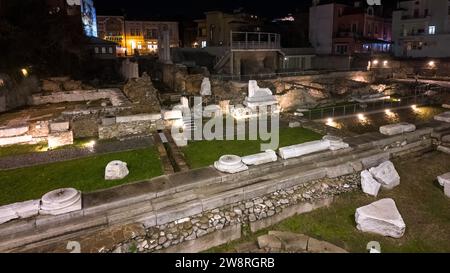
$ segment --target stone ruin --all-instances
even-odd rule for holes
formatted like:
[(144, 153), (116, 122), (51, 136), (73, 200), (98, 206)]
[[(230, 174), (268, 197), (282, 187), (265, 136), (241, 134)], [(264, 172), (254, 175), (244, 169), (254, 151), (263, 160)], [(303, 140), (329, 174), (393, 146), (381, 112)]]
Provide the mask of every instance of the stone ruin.
[(220, 159), (214, 163), (214, 167), (218, 170), (225, 173), (232, 173), (230, 174), (238, 173), (249, 169), (248, 168), (242, 161), (242, 158), (238, 156), (234, 155), (225, 155), (221, 157), (220, 158)]
[(82, 208), (82, 196), (80, 191), (72, 188), (65, 188), (63, 189), (58, 189), (45, 194), (40, 200), (33, 200), (22, 202), (12, 204), (0, 207), (0, 225), (15, 219), (25, 219), (41, 215), (59, 215), (81, 210)]
[(145, 73), (143, 73), (142, 77), (129, 80), (125, 86), (123, 92), (134, 105), (133, 108), (140, 113), (157, 113), (161, 112), (161, 108), (159, 94), (158, 90), (154, 87), (150, 76)]
[(118, 160), (108, 163), (105, 169), (105, 180), (120, 180), (125, 178), (129, 173), (129, 171), (127, 167), (127, 163)]
[(373, 233), (394, 238), (401, 238), (404, 234), (406, 226), (397, 208), (394, 200), (390, 199), (382, 199), (366, 206), (357, 209), (355, 215), (355, 220), (357, 224), (357, 229), (364, 232)]
[(271, 90), (267, 88), (260, 88), (258, 85), (257, 81), (251, 80), (248, 84), (248, 96), (245, 98), (244, 105), (255, 111), (257, 107), (270, 106), (275, 106), (279, 103), (278, 102), (275, 96), (273, 95)]

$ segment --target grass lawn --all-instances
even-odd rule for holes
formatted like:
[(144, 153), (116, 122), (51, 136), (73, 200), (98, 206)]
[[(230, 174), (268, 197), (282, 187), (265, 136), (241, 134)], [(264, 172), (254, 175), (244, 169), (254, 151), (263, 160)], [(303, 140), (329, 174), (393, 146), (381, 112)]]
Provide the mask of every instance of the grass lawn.
[[(30, 167), (14, 170), (0, 171), (0, 205), (33, 199), (38, 199), (45, 193), (55, 189), (67, 187), (72, 187), (85, 192), (88, 192), (111, 187), (131, 182), (142, 180), (162, 175), (162, 168), (157, 151), (153, 148), (147, 148), (138, 150), (103, 155), (84, 158), (65, 162), (61, 162), (38, 166)], [(130, 173), (125, 179), (116, 181), (104, 181), (104, 170), (107, 164), (114, 160), (119, 160), (127, 162)]]
[[(250, 155), (261, 152), (260, 142), (259, 140), (255, 141), (246, 140), (242, 141), (234, 140), (230, 141), (224, 140), (216, 140), (212, 141), (197, 141), (189, 142), (188, 146), (183, 148), (183, 152), (186, 158), (187, 162), (191, 168), (198, 168), (207, 166), (213, 164), (221, 156), (227, 154), (232, 154), (242, 156)], [(321, 139), (323, 136), (308, 129), (300, 128), (280, 128), (280, 147), (288, 146), (310, 141)]]
[[(382, 252), (450, 252), (450, 199), (444, 195), (442, 187), (438, 186), (436, 176), (450, 171), (450, 156), (437, 153), (433, 153), (421, 159), (411, 159), (403, 162), (398, 160), (395, 163), (401, 177), (401, 185), (391, 191), (382, 191), (377, 199), (369, 197), (360, 192), (354, 192), (341, 196), (328, 208), (324, 208), (288, 219), (269, 229), (271, 230), (282, 230), (306, 234), (313, 237), (333, 243), (352, 252), (364, 252), (368, 242), (373, 241), (381, 242)], [(406, 234), (400, 239), (386, 238), (382, 236), (359, 232), (354, 221), (354, 215), (356, 208), (383, 198), (393, 198), (406, 224)], [(212, 252), (224, 252), (232, 250), (239, 243), (256, 240), (256, 236), (267, 233), (268, 229), (255, 234), (251, 234), (238, 241), (210, 250)]]

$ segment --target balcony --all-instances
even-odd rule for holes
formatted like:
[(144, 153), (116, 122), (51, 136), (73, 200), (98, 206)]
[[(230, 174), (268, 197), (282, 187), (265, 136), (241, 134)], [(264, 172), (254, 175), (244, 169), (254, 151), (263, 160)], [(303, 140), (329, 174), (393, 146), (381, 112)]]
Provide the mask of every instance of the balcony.
[(233, 32), (232, 30), (231, 34), (231, 49), (234, 50), (281, 50), (280, 39), (280, 35), (274, 33), (252, 32)]

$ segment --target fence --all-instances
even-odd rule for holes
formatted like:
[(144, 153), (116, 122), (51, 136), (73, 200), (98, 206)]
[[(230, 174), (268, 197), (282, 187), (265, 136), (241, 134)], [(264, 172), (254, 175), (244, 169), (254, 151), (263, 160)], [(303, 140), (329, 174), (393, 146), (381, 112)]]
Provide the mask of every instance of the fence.
[(425, 94), (419, 94), (421, 95), (404, 97), (397, 99), (389, 99), (378, 101), (362, 103), (357, 103), (345, 105), (314, 109), (309, 110), (303, 113), (306, 118), (313, 120), (332, 118), (341, 116), (341, 117), (350, 115), (365, 114), (371, 112), (375, 112), (388, 109), (392, 109), (405, 107), (415, 105), (427, 105), (428, 101)]

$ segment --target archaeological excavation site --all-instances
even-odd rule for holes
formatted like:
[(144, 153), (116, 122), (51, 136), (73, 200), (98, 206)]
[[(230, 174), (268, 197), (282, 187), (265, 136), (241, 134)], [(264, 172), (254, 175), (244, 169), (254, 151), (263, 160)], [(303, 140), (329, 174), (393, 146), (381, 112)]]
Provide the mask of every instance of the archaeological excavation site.
[[(205, 255), (256, 255), (265, 259), (279, 254), (366, 253), (450, 253), (450, 50), (449, 1), (399, 1), (395, 4), (372, 5), (362, 1), (313, 1), (291, 10), (279, 10), (283, 16), (272, 10), (210, 6), (192, 12), (196, 18), (152, 17), (147, 2), (133, 1), (133, 5), (116, 1), (22, 1), (0, 0), (0, 47), (5, 46), (0, 61), (0, 253), (81, 253), (126, 254), (201, 253)], [(19, 8), (35, 11), (39, 24), (14, 12)], [(26, 37), (29, 32), (38, 32), (42, 40), (32, 43)], [(127, 10), (126, 16), (110, 13), (111, 7)], [(195, 267), (184, 260), (179, 268)], [(20, 46), (29, 42), (29, 51)]]

